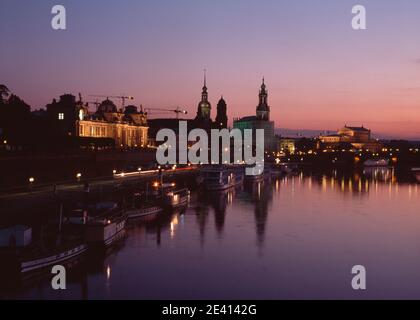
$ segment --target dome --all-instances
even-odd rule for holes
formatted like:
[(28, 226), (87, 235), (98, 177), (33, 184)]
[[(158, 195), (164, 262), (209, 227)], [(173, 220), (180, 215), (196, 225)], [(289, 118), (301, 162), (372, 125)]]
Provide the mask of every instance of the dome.
[(98, 112), (105, 113), (103, 112), (109, 113), (113, 113), (117, 112), (117, 108), (116, 106), (111, 100), (107, 99), (106, 99), (98, 106)]

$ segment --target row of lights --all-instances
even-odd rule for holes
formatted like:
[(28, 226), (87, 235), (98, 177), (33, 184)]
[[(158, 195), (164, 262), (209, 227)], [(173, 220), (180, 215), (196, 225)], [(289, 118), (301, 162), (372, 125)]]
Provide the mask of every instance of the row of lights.
[[(35, 178), (33, 177), (29, 177), (28, 180), (29, 183), (32, 184), (35, 182)], [(81, 173), (77, 173), (76, 176), (76, 178), (79, 182), (81, 179), (82, 175)]]

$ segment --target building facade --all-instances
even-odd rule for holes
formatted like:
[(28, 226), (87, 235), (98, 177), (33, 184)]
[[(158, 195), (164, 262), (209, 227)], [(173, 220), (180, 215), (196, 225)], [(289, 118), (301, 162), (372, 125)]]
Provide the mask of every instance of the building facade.
[(351, 145), (354, 149), (361, 150), (376, 152), (380, 150), (382, 146), (379, 142), (371, 137), (371, 131), (363, 126), (359, 127), (351, 127), (346, 125), (342, 128), (335, 134), (329, 135), (323, 135), (319, 137), (320, 142), (327, 146), (327, 148), (333, 148), (338, 146), (342, 144), (346, 144)]
[(56, 128), (59, 133), (70, 136), (99, 139), (104, 138), (113, 139), (117, 148), (134, 148), (147, 147), (148, 143), (148, 132), (147, 117), (141, 110), (139, 113), (136, 106), (127, 106), (124, 111), (118, 109), (114, 103), (108, 99), (104, 100), (97, 108), (96, 112), (90, 113), (87, 105), (83, 103), (80, 97), (78, 102), (73, 95), (63, 95), (58, 102), (54, 100), (52, 104), (48, 105), (47, 109), (52, 125)]

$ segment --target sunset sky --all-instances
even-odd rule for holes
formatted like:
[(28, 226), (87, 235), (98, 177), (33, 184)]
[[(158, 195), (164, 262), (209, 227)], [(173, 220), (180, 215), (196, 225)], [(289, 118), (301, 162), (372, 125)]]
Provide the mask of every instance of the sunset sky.
[[(228, 102), (228, 118), (254, 114), (261, 78), (265, 76), (273, 119), (279, 128), (289, 128), (335, 130), (346, 123), (350, 125), (364, 125), (377, 134), (407, 138), (420, 139), (420, 1), (412, 0), (287, 0), (122, 0), (118, 1), (80, 0), (40, 1), (26, 0), (0, 0), (0, 81), (35, 108), (43, 107), (54, 98), (64, 93), (82, 93), (86, 100), (95, 101), (88, 94), (118, 95), (123, 94), (136, 96), (135, 103), (151, 107), (166, 107), (183, 106), (194, 117), (200, 97), (202, 84), (202, 70), (206, 68), (213, 119), (216, 113), (216, 104), (222, 94)], [(56, 31), (51, 28), (51, 7), (56, 4), (63, 4), (67, 10), (67, 31)], [(352, 8), (356, 4), (366, 5), (368, 30), (355, 32), (351, 27)]]

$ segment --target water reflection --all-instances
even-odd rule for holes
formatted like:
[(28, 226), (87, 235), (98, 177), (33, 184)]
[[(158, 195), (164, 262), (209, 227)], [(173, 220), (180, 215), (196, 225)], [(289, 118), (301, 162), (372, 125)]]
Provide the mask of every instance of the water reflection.
[[(113, 250), (75, 265), (69, 273), (69, 286), (64, 294), (51, 291), (49, 276), (28, 283), (13, 292), (9, 289), (4, 291), (3, 297), (44, 298), (138, 298), (142, 299), (163, 298), (167, 299), (212, 298), (265, 298), (272, 299), (297, 297), (310, 298), (352, 298), (354, 293), (343, 285), (343, 274), (347, 274), (349, 266), (362, 262), (377, 273), (369, 293), (373, 297), (384, 297), (383, 292), (388, 292), (390, 296), (420, 298), (420, 285), (417, 280), (420, 275), (420, 219), (418, 215), (419, 187), (414, 178), (408, 178), (391, 169), (382, 168), (348, 172), (333, 170), (329, 172), (302, 172), (287, 177), (246, 184), (241, 188), (218, 193), (206, 193), (194, 192), (188, 208), (131, 222), (126, 236)], [(387, 280), (394, 275), (403, 285)], [(322, 276), (312, 270), (324, 270)]]

